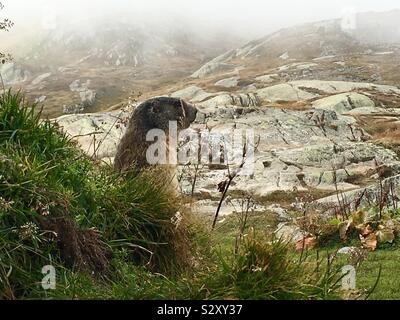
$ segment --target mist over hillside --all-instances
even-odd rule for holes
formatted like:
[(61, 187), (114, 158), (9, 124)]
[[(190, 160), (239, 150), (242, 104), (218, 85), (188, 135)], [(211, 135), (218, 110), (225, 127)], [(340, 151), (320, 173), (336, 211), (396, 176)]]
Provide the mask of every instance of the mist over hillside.
[[(351, 55), (369, 51), (391, 51), (375, 47), (396, 44), (399, 38), (398, 32), (387, 32), (393, 30), (400, 15), (398, 10), (382, 13), (363, 13), (337, 19), (286, 27), (257, 39), (250, 39), (252, 33), (245, 35), (234, 28), (218, 27), (211, 23), (208, 27), (201, 27), (194, 21), (192, 25), (185, 17), (156, 14), (154, 9), (149, 16), (137, 14), (137, 21), (124, 15), (106, 14), (97, 17), (92, 13), (85, 19), (82, 11), (71, 20), (60, 18), (54, 13), (44, 17), (41, 22), (33, 25), (28, 31), (13, 38), (7, 35), (5, 45), (14, 57), (14, 62), (1, 67), (1, 71), (6, 84), (24, 88), (31, 99), (45, 103), (45, 114), (54, 117), (64, 113), (89, 112), (107, 109), (128, 100), (130, 96), (144, 93), (146, 97), (164, 91), (190, 76), (199, 77), (218, 71), (233, 71), (240, 67), (243, 72), (278, 67), (281, 61), (308, 61), (326, 56)], [(337, 70), (324, 70), (325, 73), (334, 72)], [(341, 76), (331, 76), (341, 80)], [(350, 68), (347, 72), (353, 74)]]
[(355, 18), (355, 25), (348, 32), (360, 41), (373, 44), (400, 44), (400, 26), (399, 22), (400, 14), (400, 10), (393, 10), (386, 12), (374, 12), (358, 13)]
[[(5, 84), (22, 86), (33, 99), (46, 100), (48, 114), (53, 116), (62, 114), (63, 110), (79, 111), (84, 104), (85, 111), (101, 110), (128, 98), (134, 90), (136, 94), (161, 86), (165, 83), (172, 83), (187, 76), (203, 63), (226, 50), (236, 46), (242, 41), (234, 35), (227, 36), (223, 33), (208, 36), (186, 29), (182, 30), (168, 24), (146, 25), (128, 21), (93, 20), (87, 27), (68, 24), (59, 25), (56, 29), (43, 29), (33, 36), (26, 37), (8, 50), (14, 55), (14, 61), (1, 68)], [(77, 90), (70, 89), (71, 84), (77, 81), (87, 84), (85, 88)]]

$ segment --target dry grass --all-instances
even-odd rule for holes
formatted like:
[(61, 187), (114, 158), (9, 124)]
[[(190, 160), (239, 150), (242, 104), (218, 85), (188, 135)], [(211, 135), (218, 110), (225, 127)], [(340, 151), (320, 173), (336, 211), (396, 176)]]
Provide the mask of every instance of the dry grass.
[(195, 59), (172, 59), (168, 61), (160, 61), (149, 66), (139, 67), (134, 69), (126, 67), (113, 67), (86, 65), (75, 65), (63, 73), (57, 72), (37, 86), (33, 87), (28, 87), (28, 82), (20, 87), (26, 90), (28, 99), (32, 101), (36, 98), (44, 95), (47, 97), (43, 105), (43, 116), (53, 118), (62, 115), (62, 109), (63, 105), (71, 105), (80, 103), (79, 95), (75, 92), (70, 91), (69, 86), (72, 82), (78, 79), (82, 81), (91, 80), (89, 88), (96, 91), (96, 105), (86, 110), (89, 112), (95, 112), (107, 110), (112, 106), (125, 102), (133, 93), (137, 94), (141, 92), (144, 99), (158, 95), (165, 95), (177, 83), (184, 79), (201, 66), (201, 63)]
[(356, 117), (359, 124), (364, 130), (372, 136), (371, 142), (382, 145), (387, 148), (391, 149), (400, 155), (400, 124), (398, 121), (397, 117), (390, 117), (370, 115), (368, 116), (358, 116)]

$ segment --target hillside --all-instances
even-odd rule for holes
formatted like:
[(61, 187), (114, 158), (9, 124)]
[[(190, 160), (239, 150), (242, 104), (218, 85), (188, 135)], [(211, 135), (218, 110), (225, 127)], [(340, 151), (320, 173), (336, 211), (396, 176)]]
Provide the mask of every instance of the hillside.
[[(173, 190), (165, 171), (153, 168), (140, 173), (128, 172), (120, 174), (84, 155), (80, 149), (48, 121), (41, 121), (35, 105), (26, 104), (21, 95), (8, 92), (0, 96), (0, 299), (24, 299), (225, 299), (229, 297), (240, 299), (325, 299), (339, 297), (337, 280), (340, 276), (337, 271), (321, 265), (320, 272), (314, 269), (315, 262), (303, 260), (295, 262), (293, 254), (284, 242), (269, 243), (250, 237), (232, 253), (232, 235), (212, 234), (185, 207), (181, 197)], [(54, 270), (54, 278), (43, 277), (48, 267)], [(253, 288), (253, 281), (261, 283), (259, 287)], [(264, 271), (254, 273), (254, 268)]]
[[(397, 73), (392, 73), (393, 68), (399, 67), (399, 42), (394, 34), (386, 31), (393, 27), (393, 22), (400, 17), (400, 11), (377, 14), (359, 14), (356, 19), (356, 29), (344, 29), (341, 20), (324, 21), (287, 28), (248, 43), (241, 47), (227, 52), (215, 58), (204, 65), (190, 76), (197, 80), (193, 81), (208, 87), (228, 87), (232, 89), (244, 88), (251, 85), (260, 87), (266, 83), (273, 84), (297, 80), (331, 80), (361, 82), (370, 82), (397, 85), (400, 79)], [(228, 78), (237, 79), (229, 85), (224, 85), (224, 79)], [(388, 23), (384, 27), (378, 28), (374, 25), (384, 20)], [(386, 42), (381, 33), (390, 34), (391, 40)]]
[[(200, 130), (206, 128), (219, 132), (236, 128), (253, 128), (256, 136), (261, 137), (256, 160), (256, 172), (251, 181), (246, 178), (239, 179), (233, 188), (264, 198), (277, 191), (304, 190), (317, 190), (327, 193), (334, 191), (333, 179), (329, 178), (334, 170), (345, 170), (337, 185), (341, 191), (351, 190), (367, 185), (376, 167), (383, 164), (397, 167), (397, 142), (400, 93), (398, 75), (390, 64), (398, 60), (400, 51), (384, 52), (378, 51), (395, 44), (367, 44), (360, 41), (341, 28), (341, 21), (333, 20), (288, 28), (249, 43), (240, 48), (231, 50), (209, 61), (187, 78), (176, 84), (145, 94), (142, 99), (150, 95), (170, 95), (194, 103), (200, 112), (193, 130)], [(94, 149), (98, 158), (112, 158), (120, 137), (124, 131), (124, 125), (113, 126), (115, 117), (120, 117), (120, 124), (126, 123), (130, 108), (119, 112), (117, 105), (114, 112), (89, 115), (74, 115), (61, 117), (57, 121), (71, 136), (80, 136), (79, 140), (85, 151), (92, 155)], [(206, 202), (219, 197), (215, 186), (224, 179), (226, 168), (211, 170), (206, 167), (197, 181), (198, 187), (197, 192)], [(86, 134), (97, 130), (96, 139), (101, 147), (94, 148), (92, 136)], [(183, 192), (189, 192), (190, 183), (182, 179)], [(342, 164), (332, 163), (332, 157), (341, 158)], [(400, 13), (396, 11), (387, 13), (391, 16)], [(386, 149), (372, 144), (384, 145)], [(336, 154), (329, 153), (337, 149)], [(212, 210), (212, 205), (205, 210)]]
[[(374, 250), (387, 246), (387, 240), (396, 251), (394, 239), (399, 230), (398, 208), (400, 168), (398, 126), (400, 99), (399, 74), (393, 71), (393, 64), (398, 63), (399, 52), (395, 44), (365, 44), (340, 28), (340, 21), (328, 21), (288, 28), (225, 53), (206, 63), (188, 78), (173, 86), (155, 91), (154, 95), (169, 94), (186, 100), (196, 105), (200, 112), (192, 128), (195, 132), (207, 129), (214, 133), (251, 129), (258, 140), (255, 155), (254, 172), (250, 175), (236, 175), (225, 199), (221, 193), (220, 185), (228, 181), (232, 167), (226, 164), (220, 166), (184, 164), (179, 167), (180, 192), (186, 196), (193, 212), (212, 219), (221, 201), (217, 225), (221, 230), (237, 215), (243, 214), (243, 204), (250, 198), (252, 215), (266, 217), (264, 232), (293, 241), (298, 247), (305, 238), (313, 246), (319, 237), (333, 239), (337, 230), (330, 222), (337, 221), (342, 241), (362, 250)], [(116, 111), (108, 113), (64, 116), (56, 120), (71, 136), (78, 136), (77, 141), (88, 154), (107, 161), (111, 161), (130, 110)], [(383, 238), (377, 229), (372, 229), (360, 239), (350, 237), (350, 233), (372, 223), (390, 238)], [(362, 220), (352, 216), (357, 209), (364, 213)], [(99, 133), (94, 140), (90, 133), (96, 129)], [(92, 151), (97, 140), (99, 146), (95, 155)], [(117, 125), (111, 120), (120, 117)], [(350, 221), (357, 220), (361, 224), (355, 225)], [(342, 225), (348, 225), (343, 234)], [(374, 245), (369, 247), (372, 237)]]
[[(0, 238), (8, 247), (0, 258), (0, 298), (43, 298), (44, 293), (33, 285), (35, 277), (26, 272), (30, 265), (46, 264), (54, 257), (64, 276), (60, 287), (48, 294), (55, 298), (193, 299), (399, 299), (400, 278), (398, 274), (400, 223), (400, 42), (396, 34), (389, 40), (382, 36), (400, 20), (400, 10), (384, 13), (359, 14), (354, 28), (345, 29), (341, 20), (320, 21), (286, 28), (244, 44), (233, 38), (222, 40), (192, 37), (190, 32), (152, 32), (150, 26), (143, 29), (116, 24), (89, 34), (61, 31), (42, 36), (25, 60), (3, 67), (3, 71), (15, 86), (22, 85), (30, 98), (27, 102), (10, 91), (0, 97), (0, 157), (1, 179), (0, 218), (6, 227)], [(207, 163), (188, 161), (177, 164), (177, 188), (157, 169), (141, 172), (114, 173), (110, 166), (132, 111), (145, 99), (160, 95), (180, 98), (195, 105), (199, 112), (188, 133), (209, 132), (207, 143), (216, 143), (218, 163), (210, 163), (211, 153), (206, 154)], [(241, 158), (240, 164), (230, 162), (222, 135), (247, 130), (253, 134), (253, 139), (234, 150)], [(341, 289), (342, 267), (351, 265), (357, 273), (357, 288)], [(64, 224), (72, 229), (76, 241), (55, 241), (49, 234), (63, 234)], [(178, 150), (185, 152), (185, 142), (182, 138)], [(44, 105), (44, 114), (34, 112), (40, 105)], [(61, 226), (52, 220), (53, 216), (61, 219)], [(29, 103), (38, 97), (39, 106)], [(110, 269), (120, 271), (108, 277)], [(253, 146), (254, 158), (247, 154)], [(68, 284), (75, 281), (77, 290)], [(10, 255), (18, 247), (17, 255)], [(22, 261), (23, 268), (15, 268)]]
[(57, 29), (43, 30), (39, 29), (34, 33), (28, 34), (9, 47), (8, 51), (14, 55), (14, 61), (1, 67), (1, 72), (6, 84), (21, 87), (32, 101), (45, 102), (44, 115), (54, 117), (66, 113), (99, 111), (137, 95), (175, 82), (189, 75), (203, 63), (212, 57), (238, 44), (240, 40), (233, 36), (227, 36), (222, 33), (207, 37), (189, 29), (180, 29), (174, 24), (168, 23), (153, 25), (149, 23), (145, 25), (133, 21), (95, 20), (79, 26), (66, 23), (61, 24)]

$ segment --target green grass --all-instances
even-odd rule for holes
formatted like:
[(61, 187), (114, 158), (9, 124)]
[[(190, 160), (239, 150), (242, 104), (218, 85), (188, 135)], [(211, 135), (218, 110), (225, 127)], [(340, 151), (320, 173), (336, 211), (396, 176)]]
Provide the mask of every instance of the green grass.
[[(364, 293), (359, 299), (365, 298), (365, 293), (370, 291), (376, 284), (375, 288), (368, 297), (369, 300), (400, 300), (400, 274), (399, 270), (400, 252), (400, 248), (394, 244), (393, 246), (385, 248), (381, 248), (368, 253), (367, 257), (356, 270), (356, 285), (358, 293)], [(349, 264), (347, 259), (343, 257), (338, 257), (337, 265), (341, 266)], [(336, 246), (329, 247), (328, 251), (332, 252), (344, 246), (346, 246), (337, 244)], [(354, 296), (355, 299), (358, 296)]]
[[(374, 286), (378, 280), (376, 287), (367, 299), (374, 300), (385, 300), (400, 299), (400, 273), (399, 269), (400, 259), (400, 248), (398, 244), (399, 237), (393, 245), (390, 244), (380, 245), (376, 251), (368, 252), (366, 260), (362, 262), (356, 272), (356, 281), (358, 293), (363, 293), (359, 298), (357, 294), (352, 296), (353, 298), (364, 299), (366, 295)], [(232, 255), (237, 229), (237, 218), (233, 214), (217, 227), (217, 231), (213, 238), (213, 246), (218, 247), (221, 253), (226, 256)], [(326, 262), (325, 258), (328, 254), (332, 254), (339, 249), (346, 246), (360, 247), (360, 243), (357, 234), (346, 243), (341, 243), (339, 237), (331, 237), (329, 241), (325, 242), (318, 249), (318, 253), (323, 266)], [(255, 230), (259, 236), (265, 236), (271, 233), (276, 222), (271, 216), (260, 214), (254, 214), (249, 221), (247, 232), (251, 229)], [(346, 255), (340, 255), (335, 259), (333, 268), (340, 269), (345, 265), (350, 264)], [(317, 250), (312, 250), (306, 253), (308, 263), (314, 267), (317, 256)], [(292, 252), (294, 259), (298, 259), (301, 254)], [(378, 274), (381, 267), (381, 275)]]
[[(338, 268), (325, 259), (306, 258), (296, 253), (287, 245), (270, 239), (271, 230), (265, 226), (276, 222), (263, 215), (251, 216), (245, 232), (247, 234), (236, 254), (233, 250), (239, 222), (232, 215), (212, 233), (181, 207), (182, 199), (170, 189), (170, 177), (164, 174), (162, 169), (153, 169), (136, 174), (117, 174), (109, 167), (100, 165), (83, 154), (81, 150), (47, 120), (42, 121), (40, 110), (24, 101), (23, 96), (10, 91), (0, 96), (0, 298), (7, 299), (254, 299), (337, 299), (341, 297), (337, 287), (341, 276)], [(57, 269), (57, 288), (53, 291), (44, 291), (40, 285), (42, 267), (51, 264)], [(183, 217), (179, 224), (175, 222), (178, 210)]]
[(40, 121), (40, 112), (35, 105), (27, 105), (21, 95), (8, 92), (0, 97), (0, 284), (0, 296), (4, 298), (17, 298), (40, 294), (40, 288), (37, 284), (42, 266), (50, 264), (56, 265), (60, 270), (83, 271), (96, 274), (100, 277), (106, 277), (112, 270), (110, 259), (124, 249), (126, 253), (125, 260), (139, 266), (146, 265), (151, 269), (166, 273), (177, 272), (189, 266), (190, 244), (190, 228), (184, 228), (185, 220), (179, 229), (170, 221), (180, 209), (178, 199), (167, 183), (169, 178), (156, 170), (150, 170), (129, 178), (114, 173), (111, 168), (99, 166), (81, 152), (77, 146), (48, 121)]
[(400, 300), (400, 273), (399, 269), (400, 257), (400, 247), (395, 247), (391, 248), (378, 250), (369, 254), (368, 259), (360, 267), (357, 273), (357, 285), (361, 288), (368, 288), (373, 286), (377, 278), (380, 266), (382, 269), (380, 278), (376, 288), (369, 298), (372, 300)]

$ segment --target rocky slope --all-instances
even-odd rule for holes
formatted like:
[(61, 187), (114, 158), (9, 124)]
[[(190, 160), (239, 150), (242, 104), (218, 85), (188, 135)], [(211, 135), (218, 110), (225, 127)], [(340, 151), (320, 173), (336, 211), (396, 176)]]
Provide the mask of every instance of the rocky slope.
[[(344, 191), (354, 190), (373, 184), (379, 170), (383, 165), (390, 169), (390, 175), (394, 176), (400, 173), (400, 160), (394, 151), (372, 143), (372, 136), (356, 121), (362, 117), (370, 117), (376, 120), (376, 116), (398, 120), (400, 110), (376, 100), (377, 96), (389, 98), (400, 102), (400, 91), (397, 87), (364, 83), (328, 81), (296, 81), (281, 85), (271, 86), (249, 92), (228, 93), (224, 92), (212, 93), (193, 87), (173, 93), (172, 96), (181, 97), (196, 104), (200, 112), (193, 130), (209, 129), (213, 132), (224, 132), (235, 129), (253, 129), (256, 137), (259, 141), (255, 154), (254, 173), (249, 176), (237, 175), (231, 190), (238, 200), (244, 194), (249, 194), (263, 202), (268, 203), (272, 201), (277, 192), (297, 193), (302, 192), (322, 196)], [(118, 141), (124, 131), (126, 120), (129, 115), (129, 111), (116, 111), (111, 113), (63, 116), (56, 121), (69, 133), (74, 136), (89, 154), (108, 161), (114, 155)], [(210, 212), (214, 211), (220, 196), (216, 186), (228, 176), (227, 166), (200, 165), (194, 190), (199, 212)], [(188, 165), (180, 166), (181, 191), (185, 194), (191, 195), (194, 167)], [(232, 211), (232, 204), (227, 204), (223, 211), (227, 213)]]
[(370, 82), (384, 84), (398, 84), (400, 80), (398, 73), (393, 73), (393, 68), (399, 68), (399, 37), (396, 23), (400, 18), (400, 10), (383, 13), (371, 13), (359, 14), (354, 17), (354, 26), (347, 27), (344, 20), (332, 20), (306, 24), (280, 30), (272, 34), (250, 42), (239, 48), (228, 51), (205, 64), (191, 75), (194, 82), (213, 90), (224, 88), (231, 90), (243, 89), (249, 86), (261, 87), (265, 84), (275, 84), (298, 80), (330, 80), (360, 82)]
[[(400, 108), (400, 74), (394, 71), (399, 64), (400, 46), (393, 43), (361, 42), (364, 28), (351, 32), (342, 29), (341, 22), (334, 20), (288, 28), (218, 56), (202, 66), (188, 78), (168, 87), (152, 91), (153, 95), (169, 95), (182, 98), (196, 105), (200, 111), (192, 129), (198, 131), (206, 129), (218, 133), (252, 129), (257, 142), (253, 174), (236, 176), (231, 186), (229, 196), (222, 207), (222, 215), (238, 210), (242, 198), (249, 195), (259, 203), (255, 210), (273, 212), (284, 222), (287, 218), (287, 212), (300, 203), (309, 202), (318, 210), (327, 212), (340, 206), (369, 205), (379, 198), (383, 188), (392, 188), (392, 203), (398, 202), (400, 164), (399, 153), (400, 139), (399, 122)], [(117, 144), (124, 131), (126, 120), (134, 105), (127, 109), (98, 114), (72, 115), (59, 118), (57, 122), (78, 141), (90, 155), (111, 162)], [(197, 166), (186, 164), (179, 167), (180, 192), (187, 195), (194, 193), (194, 211), (214, 214), (221, 195), (217, 187), (229, 174), (227, 166), (203, 165)]]

